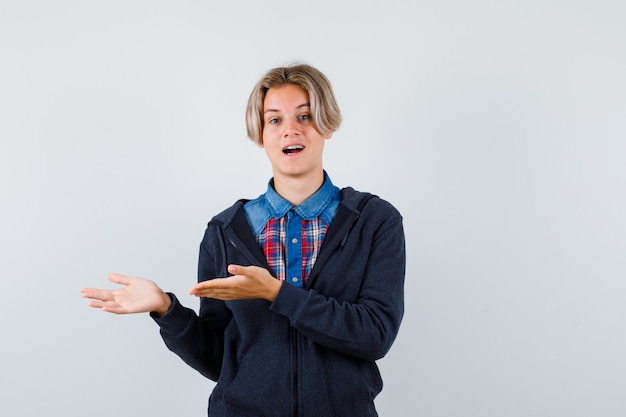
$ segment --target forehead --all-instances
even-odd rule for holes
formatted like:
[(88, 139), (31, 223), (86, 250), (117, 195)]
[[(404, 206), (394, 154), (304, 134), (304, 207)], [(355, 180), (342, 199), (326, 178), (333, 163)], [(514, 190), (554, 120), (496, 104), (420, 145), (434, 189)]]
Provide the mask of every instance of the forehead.
[(300, 107), (304, 105), (309, 105), (309, 98), (307, 92), (299, 86), (291, 84), (287, 84), (270, 88), (266, 92), (263, 104), (264, 104), (264, 111), (272, 111)]

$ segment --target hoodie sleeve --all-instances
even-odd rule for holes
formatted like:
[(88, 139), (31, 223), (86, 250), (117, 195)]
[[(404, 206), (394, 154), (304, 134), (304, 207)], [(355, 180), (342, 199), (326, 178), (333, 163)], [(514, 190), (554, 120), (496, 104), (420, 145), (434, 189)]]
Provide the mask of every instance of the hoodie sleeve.
[[(169, 312), (162, 317), (151, 316), (160, 327), (160, 333), (167, 347), (180, 357), (183, 361), (209, 379), (216, 381), (219, 377), (223, 359), (225, 329), (232, 318), (232, 314), (223, 301), (202, 298), (199, 316), (194, 310), (182, 306), (174, 295), (170, 293), (173, 303)], [(220, 256), (220, 245), (207, 245), (207, 237), (209, 233), (208, 228), (200, 248), (198, 274), (199, 280), (205, 280), (209, 277), (224, 276), (225, 272), (219, 268), (223, 263), (216, 263), (216, 257)]]

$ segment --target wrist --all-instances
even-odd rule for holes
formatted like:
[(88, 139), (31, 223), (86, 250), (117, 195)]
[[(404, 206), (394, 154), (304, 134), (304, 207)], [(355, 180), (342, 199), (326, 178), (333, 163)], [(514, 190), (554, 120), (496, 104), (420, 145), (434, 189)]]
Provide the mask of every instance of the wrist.
[(170, 297), (167, 293), (163, 292), (162, 293), (161, 298), (161, 302), (157, 308), (153, 311), (160, 317), (163, 317), (170, 310), (172, 303), (172, 301)]
[(282, 285), (281, 281), (277, 279), (272, 279), (271, 285), (269, 286), (268, 293), (266, 299), (271, 302), (274, 302), (279, 292)]

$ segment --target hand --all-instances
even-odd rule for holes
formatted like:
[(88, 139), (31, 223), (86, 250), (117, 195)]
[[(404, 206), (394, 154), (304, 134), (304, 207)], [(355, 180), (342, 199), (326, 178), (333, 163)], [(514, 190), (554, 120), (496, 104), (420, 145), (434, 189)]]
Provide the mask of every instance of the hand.
[(190, 291), (190, 295), (225, 300), (254, 299), (264, 299), (273, 302), (277, 295), (282, 284), (265, 269), (257, 266), (249, 266), (229, 265), (228, 270), (233, 276), (226, 278), (216, 278), (201, 282), (195, 285)]
[(140, 278), (133, 278), (118, 274), (111, 273), (108, 278), (111, 281), (125, 286), (122, 288), (112, 290), (85, 288), (81, 290), (82, 297), (93, 300), (88, 303), (88, 306), (102, 309), (100, 310), (118, 314), (125, 314), (151, 312), (155, 312), (161, 316), (168, 312), (171, 305), (171, 298), (165, 293), (152, 281)]

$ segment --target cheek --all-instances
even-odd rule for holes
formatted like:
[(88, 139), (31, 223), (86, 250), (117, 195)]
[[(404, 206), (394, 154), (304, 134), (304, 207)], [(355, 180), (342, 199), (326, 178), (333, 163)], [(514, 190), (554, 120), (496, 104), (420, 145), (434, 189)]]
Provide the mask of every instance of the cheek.
[(261, 135), (261, 145), (265, 146), (267, 144), (271, 142), (271, 137), (272, 137), (271, 133), (271, 129), (265, 128), (264, 128)]
[(270, 146), (266, 146), (267, 144), (266, 142), (266, 144), (262, 146), (262, 148), (268, 158), (270, 159), (273, 157), (273, 153), (275, 153), (275, 151), (273, 151), (273, 149), (271, 145)]

